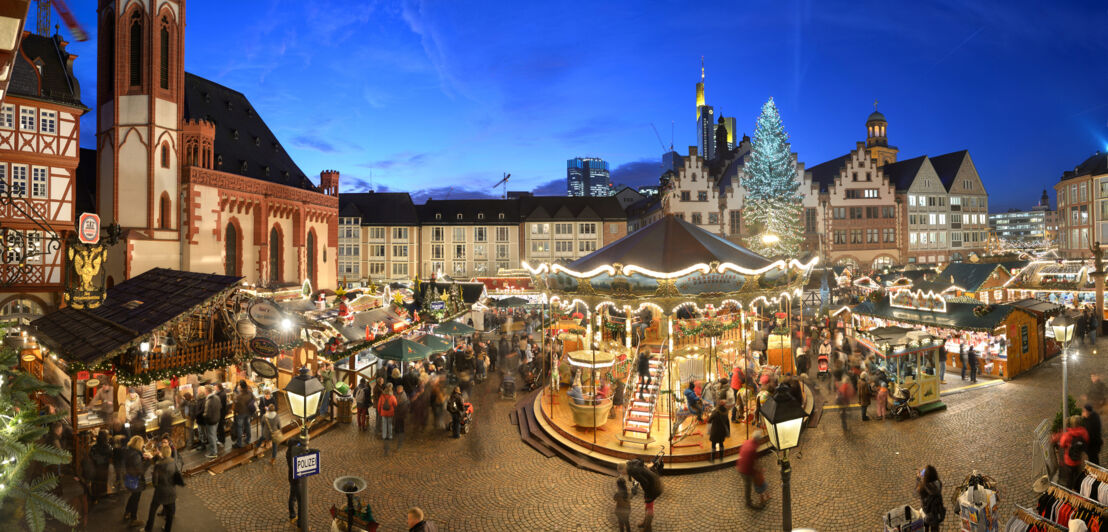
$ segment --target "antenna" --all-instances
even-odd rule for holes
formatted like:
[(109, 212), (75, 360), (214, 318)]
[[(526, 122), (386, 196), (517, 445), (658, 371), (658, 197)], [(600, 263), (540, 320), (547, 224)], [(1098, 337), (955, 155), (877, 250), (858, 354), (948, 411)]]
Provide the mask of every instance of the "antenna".
[(671, 120), (671, 142), (669, 146), (670, 151), (674, 151), (674, 122), (675, 121)]

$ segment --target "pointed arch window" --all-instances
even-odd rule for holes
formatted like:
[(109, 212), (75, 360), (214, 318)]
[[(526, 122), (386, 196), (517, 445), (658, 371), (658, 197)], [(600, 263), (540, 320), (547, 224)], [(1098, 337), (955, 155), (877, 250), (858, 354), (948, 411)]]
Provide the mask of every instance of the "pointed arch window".
[[(115, 57), (115, 53), (101, 53), (98, 58), (101, 63), (101, 74), (98, 75), (99, 79), (101, 93), (109, 96), (114, 89)], [(112, 50), (115, 45), (115, 34), (116, 20), (114, 11), (107, 9), (103, 16), (104, 22), (100, 25), (105, 29), (100, 34), (100, 39), (99, 50)]]
[(133, 87), (142, 85), (142, 59), (143, 37), (142, 17), (140, 12), (136, 10), (130, 20), (129, 33), (129, 84)]
[(159, 67), (160, 87), (163, 89), (169, 89), (170, 55), (170, 45), (169, 22), (168, 18), (162, 18), (162, 26), (160, 30), (160, 56)]
[(311, 282), (314, 287), (318, 286), (316, 275), (317, 268), (316, 261), (316, 240), (314, 231), (309, 231), (307, 238), (307, 244), (306, 248), (307, 254), (306, 268), (307, 272), (307, 277)]
[(225, 232), (225, 275), (232, 276), (236, 276), (240, 275), (239, 266), (239, 237), (237, 229), (233, 223), (228, 223)]
[(161, 168), (169, 168), (169, 160), (168, 147), (164, 142), (161, 146), (160, 150)]
[(275, 226), (270, 230), (269, 243), (269, 259), (270, 281), (276, 283), (282, 281), (281, 268), (281, 237), (277, 227)]
[(160, 199), (159, 218), (158, 228), (162, 229), (171, 229), (172, 219), (172, 203), (167, 192), (163, 192)]

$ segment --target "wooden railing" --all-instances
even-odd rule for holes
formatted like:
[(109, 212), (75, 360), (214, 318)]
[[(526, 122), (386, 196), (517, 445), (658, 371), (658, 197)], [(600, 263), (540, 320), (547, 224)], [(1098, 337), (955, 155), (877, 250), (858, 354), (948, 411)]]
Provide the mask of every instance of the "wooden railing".
[(242, 342), (236, 340), (221, 342), (206, 342), (180, 347), (172, 354), (168, 355), (159, 352), (151, 353), (144, 367), (141, 357), (136, 356), (130, 363), (132, 371), (136, 375), (148, 372), (189, 366), (223, 358), (240, 355), (245, 352), (246, 347)]

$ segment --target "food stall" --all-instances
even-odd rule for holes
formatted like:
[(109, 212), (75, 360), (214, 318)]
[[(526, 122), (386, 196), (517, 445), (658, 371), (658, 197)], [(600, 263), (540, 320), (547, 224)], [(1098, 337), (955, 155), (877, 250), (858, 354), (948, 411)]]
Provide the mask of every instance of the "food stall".
[(940, 295), (929, 292), (899, 292), (893, 296), (875, 301), (866, 301), (850, 309), (852, 321), (858, 336), (871, 329), (889, 326), (906, 326), (921, 330), (945, 341), (943, 348), (948, 351), (947, 365), (956, 369), (960, 368), (959, 354), (962, 342), (970, 343), (978, 354), (978, 361), (982, 375), (1010, 379), (1041, 362), (1043, 358), (1044, 321), (1042, 316), (1012, 305), (992, 305), (947, 301)]
[(944, 407), (940, 401), (939, 389), (940, 379), (938, 372), (942, 339), (908, 327), (887, 326), (871, 329), (858, 335), (856, 339), (860, 345), (876, 355), (874, 362), (877, 368), (888, 380), (890, 392), (902, 388), (910, 390), (909, 404), (924, 412)]

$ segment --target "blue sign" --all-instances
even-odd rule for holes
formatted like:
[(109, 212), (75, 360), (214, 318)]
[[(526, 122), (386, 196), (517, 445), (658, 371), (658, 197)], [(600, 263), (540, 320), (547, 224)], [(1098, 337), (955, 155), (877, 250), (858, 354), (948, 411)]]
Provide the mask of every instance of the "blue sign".
[(431, 309), (434, 310), (444, 310), (446, 306), (445, 302), (440, 300), (438, 301), (432, 301), (431, 304)]
[(293, 478), (297, 479), (317, 474), (320, 472), (319, 450), (314, 450), (294, 457), (294, 463)]

